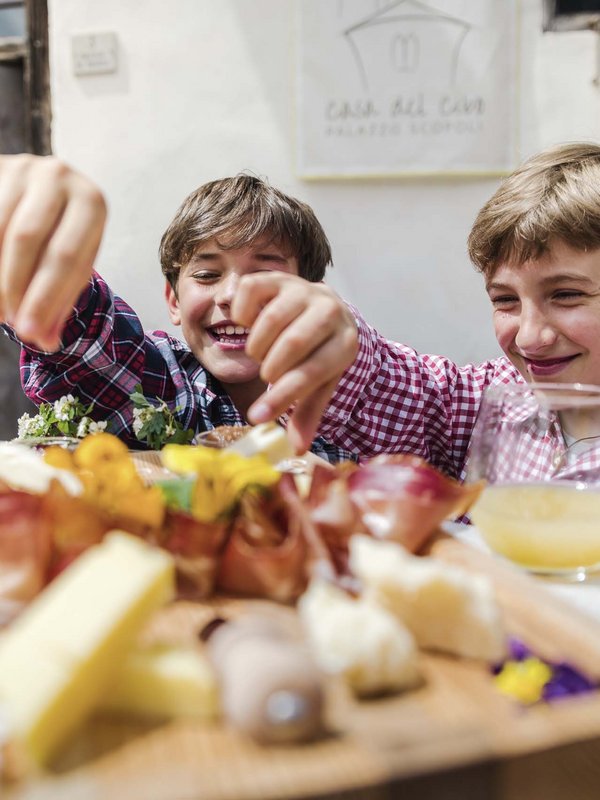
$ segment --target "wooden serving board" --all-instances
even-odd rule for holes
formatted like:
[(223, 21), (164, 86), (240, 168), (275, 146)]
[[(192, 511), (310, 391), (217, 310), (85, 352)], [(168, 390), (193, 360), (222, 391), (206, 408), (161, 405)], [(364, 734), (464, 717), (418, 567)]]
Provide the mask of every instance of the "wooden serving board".
[[(262, 747), (220, 723), (181, 721), (154, 724), (95, 717), (65, 750), (52, 773), (6, 791), (6, 800), (274, 800), (278, 798), (398, 798), (481, 800), (533, 800), (596, 799), (600, 794), (600, 692), (526, 709), (498, 692), (485, 664), (423, 654), (424, 687), (406, 694), (369, 701), (355, 701), (340, 683), (333, 680), (328, 688), (328, 734), (317, 742), (305, 746)], [(452, 538), (440, 535), (431, 546), (431, 553), (442, 560), (489, 574), (495, 583), (508, 630), (547, 658), (571, 661), (600, 682), (600, 625), (570, 609), (533, 579)], [(218, 598), (206, 603), (177, 603), (158, 614), (146, 635), (176, 641), (196, 640), (197, 631), (216, 613), (233, 615), (252, 607), (287, 616), (296, 625), (294, 610), (265, 602)]]

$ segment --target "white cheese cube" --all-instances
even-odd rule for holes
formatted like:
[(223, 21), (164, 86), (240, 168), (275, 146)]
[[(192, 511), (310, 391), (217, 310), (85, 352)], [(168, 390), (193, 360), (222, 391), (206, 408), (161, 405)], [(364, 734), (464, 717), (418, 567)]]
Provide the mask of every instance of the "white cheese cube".
[(363, 536), (353, 536), (350, 541), (350, 567), (373, 599), (391, 612), (411, 630), (420, 647), (443, 651), (462, 657), (495, 661), (501, 660), (506, 654), (506, 637), (499, 608), (491, 582), (485, 575), (476, 575), (453, 565), (446, 564), (431, 557), (413, 556), (399, 544)]
[(294, 456), (294, 452), (284, 427), (272, 422), (255, 425), (247, 434), (232, 443), (226, 449), (246, 457), (250, 457), (261, 454), (274, 466)]
[(298, 610), (318, 665), (324, 672), (342, 676), (357, 694), (365, 695), (412, 687), (420, 681), (417, 652), (414, 640), (409, 631), (384, 609), (360, 599), (354, 599), (338, 588), (324, 581), (315, 579), (298, 602)]

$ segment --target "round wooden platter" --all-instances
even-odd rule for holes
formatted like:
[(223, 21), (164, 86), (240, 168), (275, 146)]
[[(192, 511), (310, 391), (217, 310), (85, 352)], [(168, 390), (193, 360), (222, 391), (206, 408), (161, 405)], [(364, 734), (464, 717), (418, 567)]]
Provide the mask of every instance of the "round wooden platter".
[[(131, 719), (96, 717), (91, 719), (61, 754), (51, 770), (5, 792), (6, 800), (274, 800), (278, 798), (423, 798), (545, 797), (588, 797), (587, 793), (572, 793), (578, 782), (597, 791), (600, 748), (600, 697), (597, 692), (552, 705), (524, 708), (497, 692), (488, 665), (431, 654), (422, 654), (423, 686), (408, 693), (362, 701), (355, 699), (340, 682), (333, 680), (327, 686), (327, 731), (319, 741), (299, 746), (262, 746), (220, 722), (185, 720), (145, 723)], [(573, 661), (600, 679), (600, 626), (570, 610), (531, 579), (457, 541), (442, 536), (432, 545), (432, 553), (445, 561), (490, 574), (497, 587), (508, 631), (551, 656)], [(293, 628), (298, 625), (294, 609), (263, 601), (218, 597), (202, 603), (178, 602), (156, 614), (144, 637), (177, 642), (198, 642), (197, 632), (215, 615), (229, 617), (251, 610), (277, 615)], [(570, 780), (568, 794), (521, 794), (532, 780), (541, 788), (550, 777), (552, 793), (563, 775)], [(561, 757), (566, 759), (563, 772), (556, 774)], [(584, 768), (575, 763), (586, 753)], [(468, 775), (482, 775), (474, 782)]]

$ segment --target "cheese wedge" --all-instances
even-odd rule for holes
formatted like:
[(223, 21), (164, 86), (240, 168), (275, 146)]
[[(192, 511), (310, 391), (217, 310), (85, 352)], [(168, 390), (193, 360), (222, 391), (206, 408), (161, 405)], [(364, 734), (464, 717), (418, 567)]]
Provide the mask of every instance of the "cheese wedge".
[(322, 670), (330, 674), (341, 675), (357, 695), (368, 695), (413, 687), (420, 682), (417, 648), (412, 635), (392, 614), (383, 608), (360, 599), (352, 598), (344, 591), (324, 581), (313, 579), (308, 589), (299, 599), (298, 610), (314, 654), (315, 659)]
[(506, 654), (506, 635), (491, 581), (484, 575), (470, 573), (456, 566), (443, 563), (434, 558), (413, 556), (399, 544), (358, 535), (350, 538), (350, 569), (360, 580), (371, 599), (389, 610), (411, 630), (421, 648), (444, 651), (462, 657), (499, 662)]
[(215, 673), (208, 659), (199, 651), (192, 648), (156, 645), (151, 647), (133, 649), (126, 657), (114, 682), (102, 697), (98, 710), (118, 714), (132, 714), (145, 717), (177, 717), (182, 716), (209, 719), (216, 717), (219, 712), (219, 698)]
[(128, 534), (113, 531), (99, 544), (89, 549), (51, 583), (22, 613), (0, 638), (0, 705), (5, 708), (12, 735), (32, 763), (46, 765), (60, 746), (98, 703), (113, 679), (140, 628), (153, 611), (174, 596), (174, 565), (170, 555)]
[(246, 434), (231, 444), (226, 449), (246, 457), (250, 457), (261, 454), (273, 465), (275, 466), (286, 460), (294, 457), (294, 452), (284, 428), (273, 422), (257, 424)]

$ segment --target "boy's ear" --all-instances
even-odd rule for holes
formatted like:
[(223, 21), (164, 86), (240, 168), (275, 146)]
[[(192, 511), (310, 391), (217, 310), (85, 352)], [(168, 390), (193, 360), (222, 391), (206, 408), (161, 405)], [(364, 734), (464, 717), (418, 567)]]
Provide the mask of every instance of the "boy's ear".
[(177, 326), (181, 324), (181, 319), (178, 299), (175, 291), (168, 280), (165, 282), (165, 297), (169, 312), (171, 323)]

